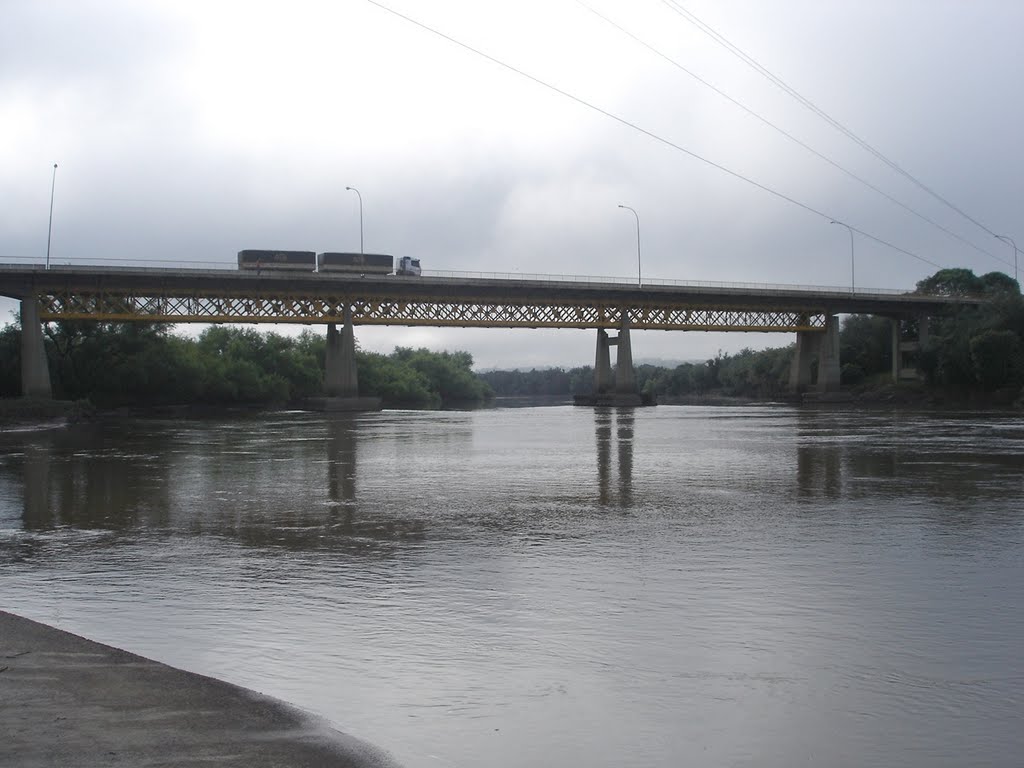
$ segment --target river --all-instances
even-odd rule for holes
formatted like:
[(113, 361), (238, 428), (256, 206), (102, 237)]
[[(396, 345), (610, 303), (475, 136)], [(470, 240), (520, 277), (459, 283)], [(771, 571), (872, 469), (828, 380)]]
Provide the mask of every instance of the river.
[(340, 729), (390, 750), (407, 768), (557, 766), (1020, 766), (1024, 757), (1024, 421), (1020, 415), (798, 409), (784, 406), (591, 409), (564, 406), (452, 412), (385, 412), (348, 416), (291, 412), (212, 419), (114, 419), (51, 432), (0, 433), (0, 607), (178, 667), (262, 691), (328, 718)]

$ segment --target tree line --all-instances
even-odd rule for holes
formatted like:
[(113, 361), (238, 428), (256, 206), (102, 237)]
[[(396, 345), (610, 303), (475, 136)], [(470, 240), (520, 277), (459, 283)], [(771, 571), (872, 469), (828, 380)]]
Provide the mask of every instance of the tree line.
[[(56, 399), (88, 399), (98, 407), (134, 405), (201, 404), (229, 405), (291, 403), (322, 394), (327, 339), (308, 330), (296, 338), (231, 326), (210, 326), (195, 339), (175, 334), (168, 325), (137, 323), (56, 322), (45, 326), (45, 345)], [(390, 355), (356, 351), (360, 395), (381, 397), (388, 407), (432, 408), (448, 404), (480, 402), (492, 396), (488, 386), (472, 372), (473, 358), (468, 352), (432, 352), (425, 349), (398, 348)], [(0, 396), (12, 397), (20, 395), (20, 326), (15, 322), (0, 330)]]

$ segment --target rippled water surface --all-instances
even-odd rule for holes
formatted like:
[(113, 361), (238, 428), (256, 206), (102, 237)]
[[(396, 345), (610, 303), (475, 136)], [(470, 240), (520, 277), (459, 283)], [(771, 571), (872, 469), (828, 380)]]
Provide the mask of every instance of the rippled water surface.
[(633, 412), (552, 407), (460, 412), (385, 412), (352, 417), (294, 413), (221, 420), (124, 420), (48, 433), (0, 434), (0, 607), (182, 668), (218, 677), (285, 699), (391, 751), (410, 768), (430, 766), (1021, 766), (1024, 762), (1024, 420), (1017, 416), (661, 406)]

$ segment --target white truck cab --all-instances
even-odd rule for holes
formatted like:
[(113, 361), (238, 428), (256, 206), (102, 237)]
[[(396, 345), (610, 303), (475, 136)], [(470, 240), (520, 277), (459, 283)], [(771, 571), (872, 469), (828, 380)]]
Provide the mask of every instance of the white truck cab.
[(396, 268), (396, 275), (400, 275), (421, 276), (421, 271), (420, 260), (406, 256), (398, 258)]

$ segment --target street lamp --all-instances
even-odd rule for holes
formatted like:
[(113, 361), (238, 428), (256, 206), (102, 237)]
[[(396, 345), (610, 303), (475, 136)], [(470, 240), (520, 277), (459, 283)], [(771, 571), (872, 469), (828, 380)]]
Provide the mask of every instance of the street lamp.
[(637, 212), (632, 207), (620, 204), (619, 203), (618, 207), (632, 212), (636, 220), (637, 240), (638, 279), (638, 285), (642, 285), (641, 266), (641, 252), (640, 229), (639, 218)]
[(48, 233), (45, 268), (49, 269), (51, 239), (52, 231), (52, 219), (55, 184), (55, 177), (57, 166), (55, 162), (53, 168), (51, 186), (51, 197), (49, 214)]
[(361, 195), (358, 189), (348, 186), (344, 189), (348, 191), (352, 191), (357, 194), (359, 201), (360, 223), (360, 254), (364, 253), (363, 240), (363, 204)]
[(833, 220), (829, 223), (839, 225), (847, 228), (850, 234), (851, 250), (851, 293), (855, 292), (855, 276), (854, 253), (854, 234), (852, 228), (848, 225), (839, 221)]
[(1018, 280), (1018, 276), (1017, 257), (1018, 249), (1013, 239), (1004, 235), (995, 235), (995, 237), (1006, 242), (1012, 246), (1014, 250), (1014, 277), (1015, 281)]

